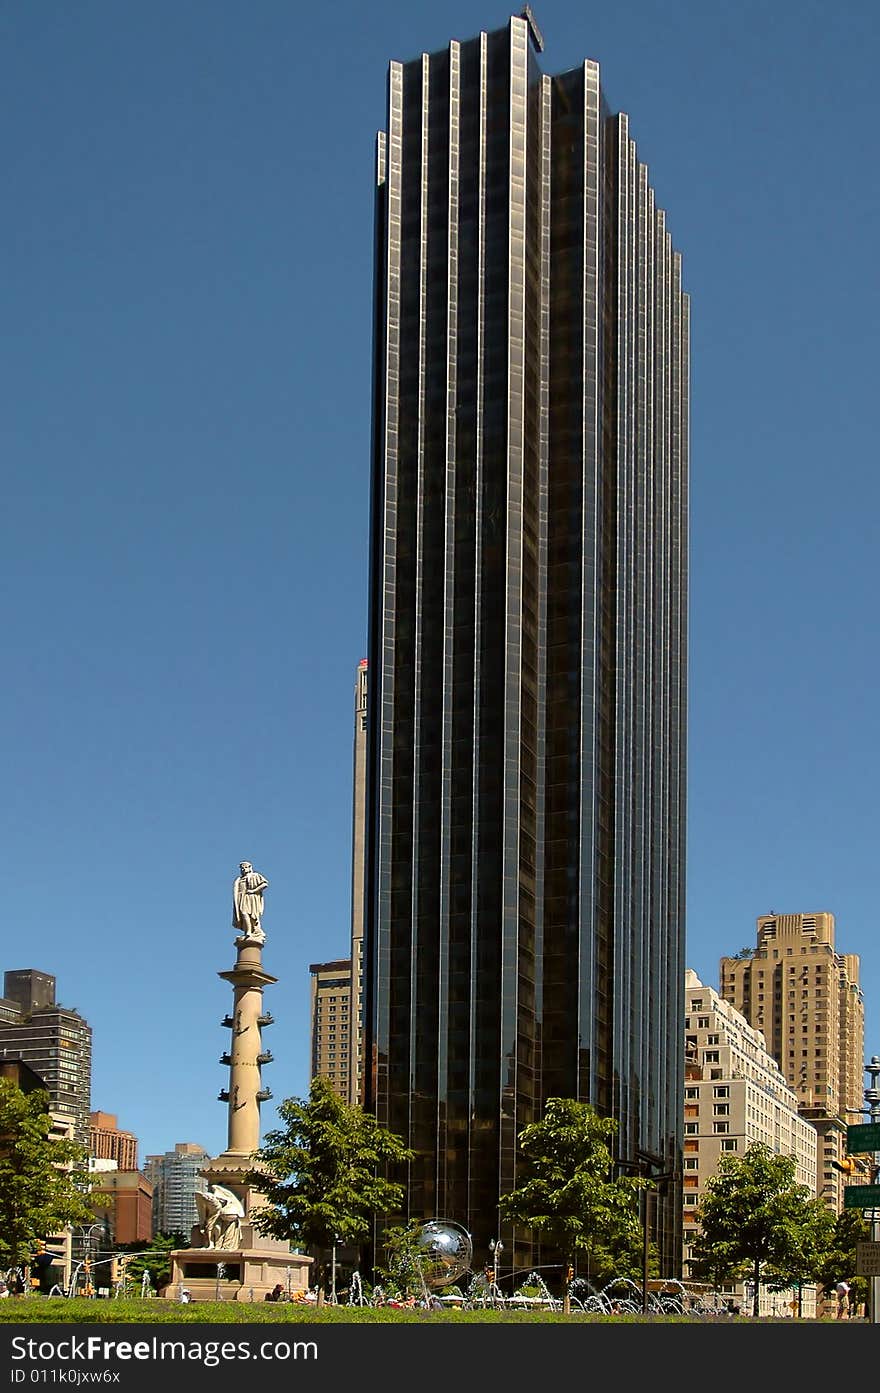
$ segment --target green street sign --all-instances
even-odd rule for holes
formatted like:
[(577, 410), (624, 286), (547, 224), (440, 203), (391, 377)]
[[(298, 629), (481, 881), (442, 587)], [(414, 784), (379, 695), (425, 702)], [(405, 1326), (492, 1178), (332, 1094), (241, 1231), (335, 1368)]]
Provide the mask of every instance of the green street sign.
[(847, 1126), (847, 1150), (849, 1154), (856, 1155), (880, 1150), (880, 1123), (871, 1123), (867, 1124)]
[(866, 1186), (848, 1185), (843, 1190), (844, 1208), (868, 1209), (880, 1206), (880, 1185), (870, 1185)]

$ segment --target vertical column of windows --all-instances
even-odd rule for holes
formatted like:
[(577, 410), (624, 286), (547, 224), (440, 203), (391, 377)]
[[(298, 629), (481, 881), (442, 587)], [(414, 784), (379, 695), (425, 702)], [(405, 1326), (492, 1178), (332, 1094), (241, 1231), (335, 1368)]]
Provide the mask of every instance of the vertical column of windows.
[(579, 712), (578, 909), (577, 1020), (578, 1044), (577, 1096), (592, 1101), (596, 1096), (596, 1037), (607, 1028), (609, 1007), (603, 972), (597, 972), (597, 878), (600, 862), (601, 817), (599, 811), (600, 713), (601, 699), (598, 680), (600, 615), (602, 583), (599, 555), (601, 544), (600, 460), (602, 371), (602, 294), (601, 239), (602, 175), (600, 157), (600, 84), (598, 64), (585, 61), (582, 71), (583, 170), (582, 175), (582, 269), (581, 288), (583, 333), (580, 359), (582, 403), (580, 448), (581, 496), (581, 573), (579, 587), (580, 708)]
[(501, 872), (500, 1049), (497, 1062), (499, 1100), (499, 1180), (503, 1191), (514, 1186), (517, 1138), (516, 1092), (517, 1028), (521, 938), (520, 855), (522, 728), (523, 584), (523, 497), (525, 462), (526, 204), (528, 53), (527, 27), (523, 20), (511, 20), (509, 44), (509, 139), (507, 183), (507, 356), (506, 487), (503, 496), (503, 595), (505, 622), (500, 663), (503, 730), (501, 806), (502, 825)]
[(480, 991), (483, 962), (481, 939), (481, 867), (489, 852), (489, 840), (482, 820), (484, 747), (481, 713), (484, 706), (483, 617), (485, 605), (484, 516), (486, 453), (487, 226), (488, 212), (489, 39), (485, 33), (479, 37), (478, 113), (477, 122), (477, 230), (475, 397), (475, 459), (473, 497), (474, 534), (472, 738), (473, 760), (472, 802), (471, 818), (473, 831), (470, 868), (470, 945), (468, 1073), (468, 1154), (467, 1213), (474, 1213), (480, 1198), (478, 1182), (485, 1146), (486, 1112), (478, 1066), (483, 1053), (481, 1034), (484, 1004)]
[(443, 1212), (452, 1212), (446, 1191), (450, 1138), (449, 1124), (450, 974), (450, 915), (452, 911), (451, 871), (453, 832), (453, 737), (456, 559), (456, 468), (458, 385), (459, 283), (458, 252), (461, 52), (459, 44), (454, 42), (449, 47), (448, 111), (446, 323), (445, 328), (446, 363), (444, 403), (445, 409), (444, 455), (443, 613), (442, 700), (439, 899), (439, 965), (437, 989), (438, 1036), (436, 1193)]
[(633, 490), (634, 369), (633, 312), (635, 266), (634, 240), (635, 226), (634, 187), (635, 173), (626, 115), (617, 116), (616, 189), (617, 217), (617, 316), (616, 320), (617, 428), (616, 456), (617, 542), (617, 596), (615, 724), (616, 738), (615, 781), (615, 923), (616, 931), (614, 980), (615, 1010), (616, 1112), (620, 1119), (619, 1139), (625, 1153), (633, 1147), (632, 1082), (633, 1078), (632, 1027), (635, 1004), (633, 997), (634, 958), (632, 888), (633, 833), (631, 792), (633, 775), (632, 720), (633, 549), (634, 545)]

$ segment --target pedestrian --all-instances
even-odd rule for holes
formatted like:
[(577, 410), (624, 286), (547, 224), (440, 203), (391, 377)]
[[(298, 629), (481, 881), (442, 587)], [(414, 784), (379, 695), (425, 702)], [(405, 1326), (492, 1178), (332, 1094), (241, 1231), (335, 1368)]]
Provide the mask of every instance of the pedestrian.
[(10, 1292), (8, 1285), (4, 1279), (0, 1278), (0, 1299), (9, 1298)]
[(283, 1300), (284, 1289), (282, 1283), (277, 1283), (271, 1291), (266, 1293), (264, 1299), (269, 1302), (278, 1302)]
[(848, 1318), (849, 1310), (849, 1293), (850, 1289), (849, 1285), (844, 1279), (836, 1284), (835, 1290), (837, 1295), (837, 1319)]
[(179, 1302), (182, 1304), (187, 1304), (191, 1302), (191, 1294), (189, 1289), (183, 1288), (180, 1293)]

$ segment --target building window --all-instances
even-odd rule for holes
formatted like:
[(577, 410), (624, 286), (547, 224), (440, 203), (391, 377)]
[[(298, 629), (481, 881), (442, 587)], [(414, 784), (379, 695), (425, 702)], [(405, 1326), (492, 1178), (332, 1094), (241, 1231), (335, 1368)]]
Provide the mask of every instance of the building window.
[(717, 1121), (713, 1123), (713, 1133), (718, 1134), (727, 1133), (729, 1130), (729, 1123)]
[(699, 1132), (699, 1124), (696, 1122), (686, 1122), (684, 1128), (685, 1135), (697, 1135)]
[(729, 1098), (729, 1086), (716, 1086), (713, 1090), (713, 1096), (716, 1098)]
[(722, 1141), (721, 1146), (721, 1151), (737, 1151), (737, 1138), (727, 1138)]

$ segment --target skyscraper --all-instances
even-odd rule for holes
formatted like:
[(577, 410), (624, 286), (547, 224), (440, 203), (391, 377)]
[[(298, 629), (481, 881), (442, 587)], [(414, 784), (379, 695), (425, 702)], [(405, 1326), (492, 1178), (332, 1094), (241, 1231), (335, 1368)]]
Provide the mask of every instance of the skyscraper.
[(188, 1240), (192, 1226), (198, 1222), (198, 1212), (195, 1199), (196, 1193), (206, 1192), (208, 1182), (201, 1172), (210, 1159), (209, 1154), (200, 1145), (192, 1143), (176, 1143), (173, 1150), (160, 1155), (147, 1156), (143, 1171), (153, 1188), (152, 1201), (152, 1217), (153, 1233), (182, 1233)]
[[(538, 1257), (527, 1235), (498, 1227), (496, 1200), (516, 1184), (517, 1136), (553, 1096), (578, 1097), (618, 1120), (617, 1156), (632, 1163), (649, 1151), (670, 1171), (680, 1172), (683, 1046), (688, 395), (688, 300), (681, 287), (681, 264), (624, 115), (608, 111), (593, 60), (551, 77), (540, 72), (541, 37), (527, 11), (503, 28), (388, 68), (387, 126), (377, 146), (373, 466), (369, 643), (366, 1105), (417, 1152), (408, 1182), (407, 1213), (458, 1220), (471, 1230), (478, 1255), (499, 1235), (514, 1267)], [(656, 1233), (664, 1274), (681, 1269), (681, 1186), (676, 1183), (658, 1199)]]
[(351, 1083), (351, 1063), (350, 1006), (352, 986), (352, 963), (350, 959), (338, 959), (326, 962), (310, 964), (310, 1078), (322, 1077), (328, 1080), (342, 1099), (348, 1102)]
[(364, 925), (366, 775), (368, 688), (368, 660), (362, 659), (357, 668), (354, 695), (352, 858), (351, 989), (350, 1014), (351, 1018), (349, 1103), (362, 1105), (364, 1093), (362, 1040), (363, 992), (363, 947)]
[(4, 995), (0, 1002), (0, 1055), (21, 1059), (42, 1078), (49, 1093), (51, 1110), (72, 1121), (74, 1141), (87, 1150), (89, 1143), (89, 1118), (91, 1102), (91, 1071), (92, 1031), (88, 1023), (75, 1009), (62, 1006), (55, 1001), (55, 977), (32, 969), (23, 969), (4, 972)]
[(843, 1208), (841, 1162), (846, 1154), (847, 1127), (862, 1121), (864, 1053), (864, 1002), (859, 983), (859, 955), (839, 953), (835, 947), (835, 918), (830, 912), (762, 915), (757, 920), (756, 948), (720, 959), (720, 993), (765, 1035), (769, 1050), (797, 1095), (800, 1113), (817, 1128), (820, 1143), (817, 1164), (817, 1193), (836, 1209)]

